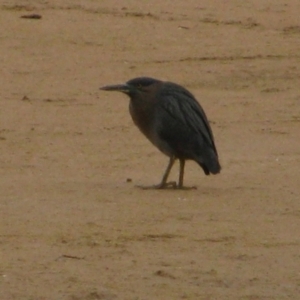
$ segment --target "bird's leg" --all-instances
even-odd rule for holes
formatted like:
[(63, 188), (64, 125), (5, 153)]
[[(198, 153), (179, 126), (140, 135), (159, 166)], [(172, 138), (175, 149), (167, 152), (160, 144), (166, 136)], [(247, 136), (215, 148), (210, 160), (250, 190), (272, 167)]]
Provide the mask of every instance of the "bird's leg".
[(177, 188), (180, 189), (188, 190), (193, 189), (197, 189), (197, 187), (196, 186), (188, 187), (184, 187), (183, 184), (184, 173), (185, 161), (184, 159), (180, 159), (180, 166), (179, 179)]
[(176, 182), (171, 182), (167, 183), (167, 181), (169, 174), (176, 159), (175, 157), (171, 156), (169, 162), (169, 163), (164, 174), (161, 182), (157, 187), (162, 189), (167, 187), (171, 185), (174, 188), (176, 188)]
[(180, 170), (179, 175), (178, 188), (181, 188), (179, 189), (183, 188), (183, 183), (184, 173), (185, 161), (184, 159), (180, 159)]
[(169, 187), (176, 188), (177, 188), (176, 182), (167, 182), (168, 177), (174, 163), (176, 159), (175, 157), (170, 157), (169, 163), (164, 174), (161, 182), (157, 185), (152, 186), (148, 187), (142, 186), (137, 186), (143, 189), (164, 189)]

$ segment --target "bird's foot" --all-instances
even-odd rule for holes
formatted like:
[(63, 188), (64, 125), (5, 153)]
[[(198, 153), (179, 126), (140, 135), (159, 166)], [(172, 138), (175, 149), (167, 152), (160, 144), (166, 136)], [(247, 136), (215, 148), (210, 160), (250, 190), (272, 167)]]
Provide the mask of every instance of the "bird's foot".
[(155, 189), (175, 189), (186, 190), (197, 189), (197, 187), (196, 186), (188, 187), (178, 185), (175, 181), (170, 181), (172, 182), (161, 183), (156, 185), (148, 186), (136, 186), (144, 190)]
[(142, 186), (138, 185), (137, 187), (138, 187), (144, 190), (155, 189), (176, 189), (177, 187), (177, 183), (175, 181), (171, 181), (173, 182), (161, 183), (156, 185), (148, 186)]

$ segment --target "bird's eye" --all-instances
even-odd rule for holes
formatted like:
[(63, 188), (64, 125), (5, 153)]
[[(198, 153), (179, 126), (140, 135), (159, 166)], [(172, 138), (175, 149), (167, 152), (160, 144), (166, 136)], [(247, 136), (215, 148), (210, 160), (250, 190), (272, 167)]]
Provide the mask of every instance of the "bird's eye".
[(142, 88), (142, 84), (138, 84), (137, 87), (137, 88), (141, 89), (139, 88)]

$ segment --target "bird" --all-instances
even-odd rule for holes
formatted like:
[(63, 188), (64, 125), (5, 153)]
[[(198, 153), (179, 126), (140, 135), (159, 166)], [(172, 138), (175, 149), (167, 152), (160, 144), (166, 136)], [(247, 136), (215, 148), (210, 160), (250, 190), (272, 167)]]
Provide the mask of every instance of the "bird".
[[(169, 161), (160, 183), (150, 188), (164, 189), (168, 188), (181, 189), (189, 188), (183, 185), (185, 164), (186, 160), (191, 160), (196, 162), (202, 169), (205, 175), (216, 174), (220, 173), (221, 168), (212, 130), (206, 115), (202, 107), (191, 92), (181, 85), (172, 82), (159, 80), (149, 77), (138, 77), (128, 81), (124, 84), (108, 85), (99, 88), (100, 90), (107, 91), (115, 91), (123, 93), (130, 97), (129, 108), (130, 114), (134, 123), (150, 142), (160, 150), (164, 154), (169, 157)], [(178, 158), (180, 166), (178, 182), (167, 182), (169, 175), (174, 163)]]

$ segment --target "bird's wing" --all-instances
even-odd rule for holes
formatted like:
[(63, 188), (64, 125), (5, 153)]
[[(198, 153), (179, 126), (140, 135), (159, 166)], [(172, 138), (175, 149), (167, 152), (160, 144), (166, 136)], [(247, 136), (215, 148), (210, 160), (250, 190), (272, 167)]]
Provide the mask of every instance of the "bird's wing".
[(207, 143), (209, 145), (213, 148), (217, 155), (217, 151), (215, 146), (213, 134), (210, 126), (208, 120), (204, 111), (200, 105), (191, 93), (184, 89), (172, 89), (171, 91), (166, 91), (160, 95), (163, 99), (160, 103), (160, 108), (164, 110), (164, 112), (168, 114), (172, 121), (178, 123), (177, 126), (188, 127), (189, 131), (195, 132), (196, 134), (200, 134)]

